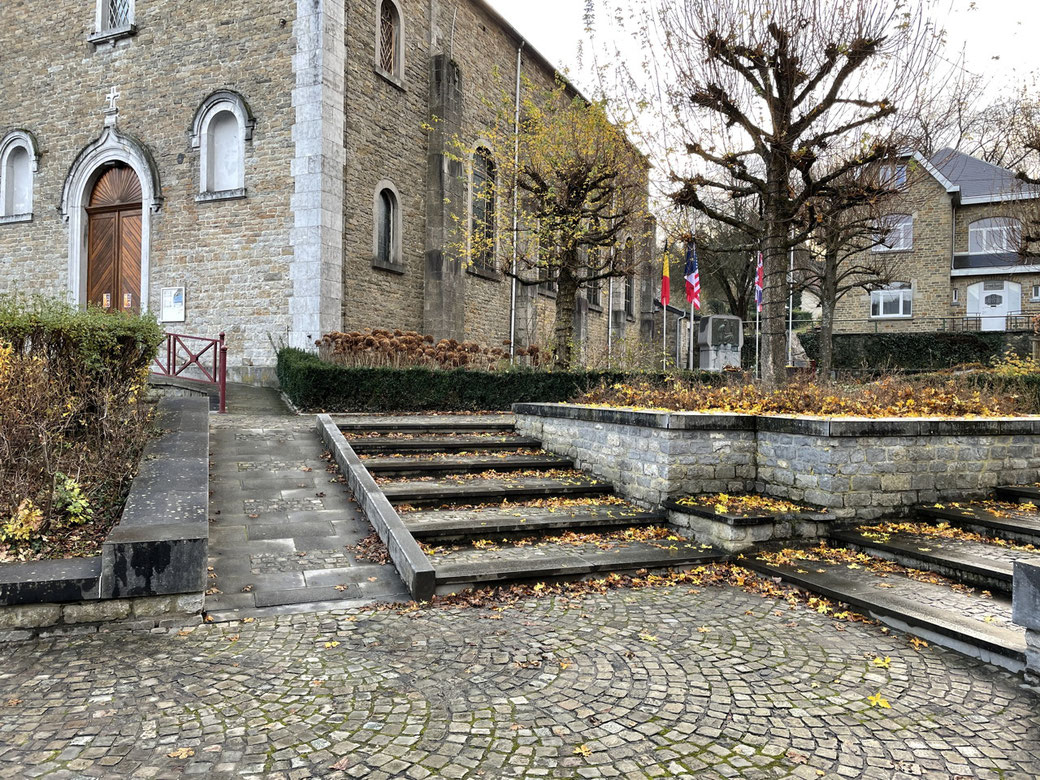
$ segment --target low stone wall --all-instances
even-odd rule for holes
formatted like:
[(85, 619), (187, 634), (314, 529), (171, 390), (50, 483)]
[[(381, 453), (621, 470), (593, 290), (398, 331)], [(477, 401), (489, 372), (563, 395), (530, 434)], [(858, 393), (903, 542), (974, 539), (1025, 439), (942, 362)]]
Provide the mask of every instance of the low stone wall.
[(129, 628), (150, 628), (200, 621), (207, 580), (208, 544), (208, 506), (209, 404), (206, 398), (169, 398), (161, 400), (155, 422), (165, 432), (147, 445), (120, 520), (104, 542), (101, 556), (73, 559), (0, 564), (0, 641), (22, 639), (36, 634), (96, 631), (103, 624), (116, 623)]
[(1014, 565), (1013, 596), (1013, 621), (1025, 628), (1026, 648), (1026, 680), (1035, 685), (1040, 685), (1040, 566), (1022, 561), (1016, 561)]
[(875, 519), (884, 515), (905, 514), (915, 504), (981, 498), (996, 485), (1037, 482), (1040, 459), (1040, 418), (934, 419), (867, 419), (634, 411), (554, 404), (516, 404), (516, 430), (541, 439), (547, 449), (574, 458), (577, 466), (613, 483), (619, 492), (642, 506), (655, 507), (681, 495), (709, 492), (757, 492), (826, 508), (835, 518)]
[(366, 516), (387, 548), (390, 558), (413, 598), (418, 601), (429, 601), (435, 593), (435, 572), (431, 563), (390, 502), (379, 488), (359, 457), (350, 445), (329, 414), (320, 414), (316, 417), (318, 434), (324, 444), (330, 451), (345, 477), (350, 488)]

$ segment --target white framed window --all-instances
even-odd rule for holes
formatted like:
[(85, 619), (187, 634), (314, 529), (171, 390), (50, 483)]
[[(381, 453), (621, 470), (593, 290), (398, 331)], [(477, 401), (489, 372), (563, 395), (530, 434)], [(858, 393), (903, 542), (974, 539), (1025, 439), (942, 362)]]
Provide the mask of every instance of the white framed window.
[(396, 0), (380, 0), (377, 7), (376, 50), (376, 71), (398, 82), (402, 79), (404, 66), (403, 45), (403, 16)]
[(955, 305), (959, 303), (959, 290), (956, 288), (952, 288), (952, 296), (951, 303)]
[(97, 44), (108, 42), (114, 43), (118, 39), (136, 34), (135, 13), (136, 0), (97, 0), (96, 7), (94, 33), (89, 37), (90, 42)]
[(913, 249), (913, 215), (899, 214), (893, 214), (882, 218), (877, 226), (877, 231), (874, 238), (875, 244), (873, 248), (874, 252), (897, 251), (908, 251)]
[(985, 254), (1017, 252), (1021, 244), (1021, 224), (1018, 219), (998, 217), (977, 220), (969, 224), (969, 254)]
[(870, 292), (870, 318), (911, 318), (913, 311), (913, 292), (911, 283), (901, 282), (895, 282)]
[(247, 143), (252, 141), (255, 122), (244, 99), (235, 92), (223, 90), (211, 94), (200, 106), (193, 121), (192, 146), (199, 149), (199, 188), (196, 201), (225, 200), (246, 197), (245, 174), (245, 152)]
[(486, 270), (495, 270), (497, 236), (496, 227), (496, 211), (497, 167), (492, 153), (487, 147), (481, 146), (474, 151), (470, 204), (470, 232), (471, 254), (473, 264)]
[(373, 265), (378, 268), (399, 272), (403, 272), (403, 253), (402, 230), (403, 222), (400, 204), (400, 197), (396, 188), (391, 182), (384, 180), (377, 184), (373, 201)]
[(36, 146), (33, 138), (27, 131), (12, 131), (0, 141), (0, 223), (28, 221), (32, 220), (34, 175), (37, 169), (37, 159)]
[(881, 186), (894, 189), (901, 189), (906, 186), (907, 178), (907, 168), (906, 164), (890, 164), (881, 166), (879, 173), (879, 182)]
[(1032, 287), (1030, 300), (1034, 302), (1040, 301), (1040, 284), (1033, 284)]

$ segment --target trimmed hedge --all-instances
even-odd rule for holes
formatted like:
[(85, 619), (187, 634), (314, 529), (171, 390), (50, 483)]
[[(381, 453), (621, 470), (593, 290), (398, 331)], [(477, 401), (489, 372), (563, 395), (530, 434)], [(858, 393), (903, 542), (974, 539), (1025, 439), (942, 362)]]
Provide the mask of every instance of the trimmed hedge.
[(139, 378), (140, 372), (149, 366), (163, 338), (163, 332), (154, 316), (109, 312), (92, 307), (85, 310), (60, 301), (40, 297), (0, 296), (0, 341), (11, 345), (17, 354), (42, 356), (47, 359), (50, 371), (70, 372), (89, 377), (95, 382), (116, 386), (132, 386)]
[[(936, 370), (969, 363), (987, 364), (1010, 348), (1018, 354), (1025, 354), (1029, 348), (1028, 334), (996, 332), (907, 332), (898, 333), (835, 334), (833, 338), (833, 367), (835, 371), (867, 370)], [(810, 360), (817, 360), (819, 353), (819, 330), (813, 330), (798, 336)]]
[[(314, 354), (286, 347), (278, 352), (277, 374), (283, 392), (298, 408), (311, 411), (346, 412), (471, 411), (507, 410), (516, 402), (564, 402), (604, 381), (612, 383), (631, 378), (633, 374), (592, 371), (554, 372), (524, 370), (485, 372), (464, 369), (438, 370), (423, 368), (351, 368), (324, 361)], [(714, 382), (720, 381), (717, 374), (683, 372), (682, 377)], [(665, 380), (665, 374), (640, 374), (640, 378)]]

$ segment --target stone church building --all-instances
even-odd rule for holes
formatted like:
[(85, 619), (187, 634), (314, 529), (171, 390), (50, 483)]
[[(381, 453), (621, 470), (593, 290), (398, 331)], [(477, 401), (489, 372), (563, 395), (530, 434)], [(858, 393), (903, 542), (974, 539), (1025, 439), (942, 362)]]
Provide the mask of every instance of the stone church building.
[[(486, 103), (519, 80), (549, 86), (555, 69), (483, 0), (220, 0), (5, 0), (0, 5), (0, 64), (5, 77), (0, 93), (0, 292), (35, 292), (113, 308), (153, 311), (168, 331), (211, 337), (228, 332), (230, 376), (244, 381), (271, 382), (276, 349), (282, 344), (307, 348), (325, 332), (373, 327), (402, 328), (499, 347), (515, 332), (515, 345), (548, 344), (554, 301), (551, 287), (515, 284), (509, 279), (511, 203), (496, 202), (489, 216), (474, 203), (463, 176), (452, 175), (446, 137), (449, 130), (472, 145), (473, 176), (495, 176), (495, 158), (513, 150), (488, 148), (481, 136), (493, 116)], [(650, 329), (653, 287), (648, 270), (637, 279), (618, 279), (578, 301), (577, 338), (588, 361), (602, 364), (609, 336), (616, 351)], [(477, 220), (496, 236), (494, 257), (476, 267), (459, 260), (447, 246), (451, 225)], [(635, 235), (627, 251), (649, 258), (652, 241)], [(430, 132), (431, 116), (443, 120)]]

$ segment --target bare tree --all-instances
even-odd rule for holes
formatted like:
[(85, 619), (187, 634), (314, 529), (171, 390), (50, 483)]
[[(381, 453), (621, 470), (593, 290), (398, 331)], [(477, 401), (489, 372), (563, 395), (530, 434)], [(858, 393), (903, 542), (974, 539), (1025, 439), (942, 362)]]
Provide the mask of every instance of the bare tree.
[[(663, 102), (661, 125), (681, 127), (686, 164), (673, 153), (668, 161), (674, 188), (672, 201), (723, 223), (752, 232), (750, 225), (715, 204), (724, 199), (758, 201), (762, 205), (760, 236), (765, 261), (764, 342), (763, 379), (774, 384), (784, 380), (786, 358), (784, 317), (788, 251), (808, 238), (814, 229), (804, 217), (812, 201), (843, 176), (891, 156), (890, 138), (898, 112), (915, 113), (917, 104), (928, 98), (927, 82), (941, 38), (926, 16), (924, 0), (661, 0), (658, 13), (644, 23), (645, 47), (656, 82), (639, 103), (652, 102), (655, 92)], [(850, 138), (858, 141), (858, 153), (831, 165), (827, 149)], [(626, 84), (638, 83), (638, 76), (630, 74)]]

